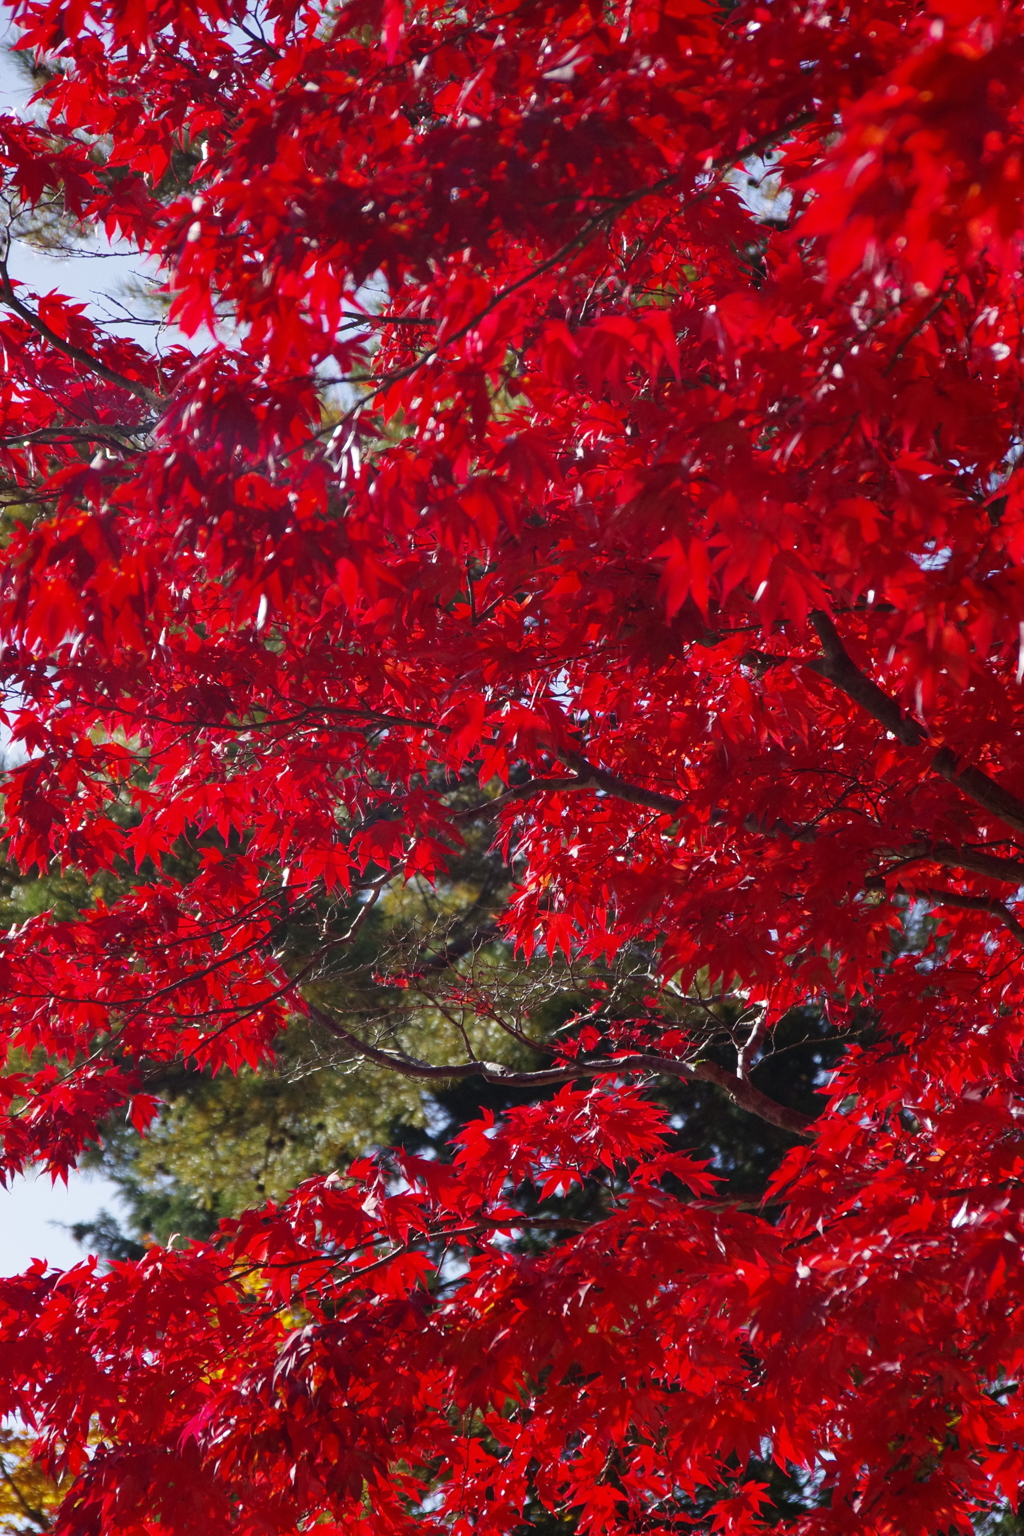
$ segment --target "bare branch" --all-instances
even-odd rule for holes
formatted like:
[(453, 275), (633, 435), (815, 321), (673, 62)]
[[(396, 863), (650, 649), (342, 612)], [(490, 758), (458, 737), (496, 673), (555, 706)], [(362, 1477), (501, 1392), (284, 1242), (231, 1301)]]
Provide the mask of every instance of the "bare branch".
[(768, 1032), (770, 1014), (766, 1003), (757, 1018), (753, 1022), (747, 1039), (737, 1053), (737, 1077), (745, 1081), (749, 1080), (749, 1073), (755, 1057)]
[(469, 931), (451, 936), (441, 949), (422, 958), (416, 958), (415, 969), (417, 974), (428, 974), (442, 971), (471, 952), (500, 938), (500, 931), (494, 920), (488, 920)]
[(479, 1076), (488, 1081), (518, 1088), (537, 1088), (623, 1072), (656, 1073), (692, 1082), (705, 1081), (713, 1083), (741, 1108), (763, 1120), (800, 1137), (809, 1137), (814, 1122), (807, 1116), (768, 1097), (747, 1080), (739, 1078), (711, 1061), (686, 1062), (650, 1054), (632, 1054), (624, 1057), (584, 1060), (522, 1073), (487, 1060), (435, 1065), (407, 1055), (370, 1046), (320, 1009), (306, 1001), (310, 1014), (337, 1038), (344, 1041), (353, 1051), (398, 1074), (421, 1081), (454, 1081)]

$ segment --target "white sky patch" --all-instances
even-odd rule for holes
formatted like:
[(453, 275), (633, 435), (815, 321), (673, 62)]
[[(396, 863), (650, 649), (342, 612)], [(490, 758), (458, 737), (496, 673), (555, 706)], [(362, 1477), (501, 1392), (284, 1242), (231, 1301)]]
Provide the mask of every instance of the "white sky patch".
[(9, 1189), (0, 1189), (0, 1275), (7, 1276), (23, 1272), (35, 1258), (43, 1258), (53, 1266), (63, 1269), (81, 1261), (85, 1255), (66, 1229), (70, 1224), (93, 1220), (104, 1208), (116, 1216), (122, 1216), (117, 1187), (100, 1175), (72, 1172), (66, 1188), (62, 1182), (52, 1185), (49, 1176), (29, 1174), (15, 1179)]

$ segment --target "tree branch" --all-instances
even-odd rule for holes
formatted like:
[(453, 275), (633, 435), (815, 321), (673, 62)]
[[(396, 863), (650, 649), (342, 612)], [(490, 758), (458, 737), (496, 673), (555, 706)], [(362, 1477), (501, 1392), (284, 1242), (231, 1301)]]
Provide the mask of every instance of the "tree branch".
[(160, 396), (139, 381), (130, 379), (110, 368), (91, 353), (63, 339), (55, 332), (28, 306), (21, 301), (15, 293), (8, 272), (6, 261), (0, 259), (0, 294), (7, 306), (56, 349), (109, 384), (124, 389), (143, 401), (154, 411), (162, 411), (165, 403)]
[(581, 787), (596, 788), (613, 797), (666, 814), (674, 814), (685, 809), (685, 802), (675, 797), (656, 791), (647, 790), (593, 764), (581, 755), (571, 751), (565, 751), (558, 755), (580, 775)]
[(619, 1058), (578, 1061), (522, 1073), (493, 1062), (483, 1061), (435, 1065), (410, 1056), (369, 1045), (324, 1012), (306, 1001), (308, 1012), (334, 1036), (371, 1061), (401, 1075), (421, 1081), (453, 1081), (479, 1076), (488, 1081), (518, 1088), (538, 1088), (621, 1072), (644, 1072), (676, 1077), (685, 1081), (707, 1081), (718, 1087), (740, 1108), (792, 1134), (807, 1138), (814, 1124), (811, 1118), (768, 1097), (746, 1080), (709, 1061), (685, 1062), (652, 1054), (638, 1053)]
[(918, 722), (904, 715), (898, 704), (856, 666), (846, 651), (831, 618), (821, 610), (814, 610), (810, 615), (810, 621), (821, 641), (823, 655), (803, 664), (826, 678), (864, 708), (897, 739), (907, 746), (917, 746), (928, 740), (928, 733)]
[(1018, 832), (1024, 834), (1024, 801), (1007, 791), (980, 769), (970, 766), (960, 768), (955, 754), (946, 746), (936, 753), (932, 763), (933, 770), (957, 788), (967, 797)]
[(813, 825), (794, 826), (781, 819), (775, 819), (770, 824), (758, 818), (753, 812), (744, 817), (743, 826), (746, 831), (755, 834), (771, 836), (783, 836), (795, 842), (812, 843), (817, 840), (817, 833)]
[(770, 1014), (766, 1003), (759, 1016), (753, 1023), (747, 1038), (742, 1047), (738, 1048), (736, 1077), (749, 1082), (749, 1073), (755, 1057), (769, 1030)]
[(107, 425), (86, 421), (81, 422), (77, 427), (68, 426), (45, 428), (0, 438), (0, 448), (19, 448), (39, 444), (102, 443), (122, 451), (133, 451), (131, 439), (145, 435), (156, 424), (150, 420), (129, 429), (112, 424)]
[(927, 845), (896, 855), (897, 863), (880, 872), (880, 876), (895, 873), (897, 869), (916, 862), (932, 862), (947, 868), (966, 870), (1013, 886), (1024, 886), (1024, 862), (989, 854), (979, 849), (957, 848), (949, 843)]
[[(981, 849), (966, 847), (958, 848), (949, 843), (922, 844), (905, 850), (888, 851), (887, 856), (893, 860), (887, 867), (865, 877), (865, 884), (870, 888), (881, 887), (887, 877), (914, 863), (934, 863), (946, 868), (964, 870), (1016, 887), (1024, 886), (1024, 862), (987, 853)], [(787, 838), (793, 841), (810, 843), (816, 841), (817, 834), (812, 825), (795, 827), (780, 819), (767, 823), (751, 813), (744, 819), (743, 826), (749, 833)], [(991, 785), (998, 792), (999, 785)]]
[[(823, 655), (803, 663), (826, 678), (864, 708), (897, 739), (907, 746), (921, 745), (928, 740), (928, 732), (920, 723), (903, 714), (897, 703), (862, 672), (848, 655), (830, 617), (820, 610), (814, 610), (809, 617), (822, 645)], [(1024, 834), (1024, 801), (1005, 789), (981, 770), (972, 766), (961, 768), (955, 755), (948, 747), (942, 747), (935, 754), (930, 767), (969, 799), (1019, 833)]]
[(995, 917), (1007, 927), (1024, 946), (1024, 927), (1015, 915), (1000, 900), (976, 896), (969, 896), (944, 890), (927, 888), (916, 890), (915, 895), (933, 904), (968, 910), (984, 912)]
[(741, 1080), (724, 1068), (710, 1061), (699, 1061), (681, 1071), (683, 1064), (656, 1057), (639, 1057), (631, 1060), (648, 1063), (648, 1070), (659, 1070), (668, 1075), (710, 1082), (721, 1089), (738, 1107), (779, 1128), (803, 1138), (809, 1138), (813, 1129), (814, 1120), (801, 1112), (780, 1104), (763, 1093), (748, 1080)]
[(507, 805), (546, 792), (599, 791), (618, 799), (666, 814), (676, 814), (685, 807), (685, 801), (638, 786), (592, 764), (577, 753), (567, 751), (559, 754), (562, 760), (577, 771), (575, 777), (555, 777), (531, 780), (524, 784), (513, 787), (490, 801), (455, 813), (455, 819), (468, 819), (497, 813)]
[(514, 786), (491, 800), (454, 812), (454, 820), (466, 820), (496, 814), (506, 806), (541, 793), (573, 791), (594, 787), (575, 777), (554, 777), (543, 779), (532, 779), (521, 785)]

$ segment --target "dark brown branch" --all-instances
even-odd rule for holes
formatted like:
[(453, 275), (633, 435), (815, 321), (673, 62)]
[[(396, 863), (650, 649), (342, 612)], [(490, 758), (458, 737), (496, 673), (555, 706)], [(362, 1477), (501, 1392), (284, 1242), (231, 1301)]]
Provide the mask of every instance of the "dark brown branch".
[(143, 435), (153, 427), (154, 421), (147, 421), (134, 428), (122, 428), (113, 424), (106, 425), (85, 421), (74, 428), (70, 426), (45, 428), (14, 435), (0, 439), (0, 448), (19, 448), (39, 444), (101, 443), (122, 451), (130, 447), (130, 439)]
[(666, 814), (675, 814), (684, 808), (684, 802), (671, 796), (643, 788), (595, 766), (578, 754), (564, 751), (559, 756), (577, 772), (575, 777), (565, 776), (531, 780), (524, 784), (513, 787), (490, 801), (455, 813), (456, 819), (467, 819), (494, 814), (509, 804), (547, 792), (599, 791), (618, 799)]
[[(804, 664), (832, 682), (865, 709), (897, 739), (907, 746), (917, 746), (928, 740), (928, 733), (920, 723), (903, 714), (897, 703), (862, 672), (848, 655), (831, 619), (822, 610), (814, 610), (809, 617), (822, 645), (823, 655)], [(972, 766), (961, 768), (955, 755), (947, 746), (939, 749), (932, 761), (932, 769), (958, 789), (969, 799), (1019, 833), (1024, 834), (1024, 801), (1005, 789), (981, 770)]]
[(674, 815), (685, 808), (685, 802), (673, 796), (643, 788), (621, 778), (617, 775), (596, 766), (577, 753), (567, 751), (560, 754), (563, 760), (579, 774), (581, 787), (592, 787), (616, 798), (667, 814)]
[(130, 379), (110, 368), (91, 353), (65, 340), (54, 331), (27, 305), (18, 298), (11, 282), (5, 262), (0, 261), (0, 294), (7, 306), (56, 349), (107, 383), (126, 390), (145, 402), (153, 411), (162, 411), (165, 401), (140, 381)]
[(342, 311), (342, 319), (359, 322), (368, 325), (405, 325), (422, 327), (436, 325), (438, 320), (434, 317), (423, 318), (414, 316), (378, 314), (361, 315), (355, 312), (347, 311)]
[(953, 752), (945, 746), (937, 752), (932, 762), (932, 769), (956, 787), (967, 797), (1018, 832), (1024, 834), (1024, 801), (1007, 791), (980, 769), (970, 766), (961, 768)]
[(101, 442), (121, 453), (138, 452), (131, 440), (146, 435), (155, 425), (155, 421), (142, 421), (135, 427), (119, 427), (113, 424), (104, 425), (97, 421), (83, 421), (75, 427), (40, 427), (34, 432), (18, 432), (8, 438), (0, 438), (0, 449), (27, 449), (35, 444), (61, 444), (75, 442)]
[(459, 810), (454, 813), (454, 820), (466, 820), (496, 814), (507, 805), (545, 792), (574, 791), (594, 787), (575, 777), (554, 777), (543, 779), (533, 779), (521, 785), (514, 786), (496, 797), (479, 805)]
[(636, 1053), (622, 1058), (577, 1061), (530, 1072), (518, 1072), (493, 1062), (477, 1061), (437, 1066), (412, 1057), (369, 1045), (318, 1008), (306, 1002), (311, 1015), (331, 1033), (356, 1052), (395, 1073), (421, 1081), (445, 1081), (460, 1080), (476, 1076), (511, 1087), (537, 1088), (622, 1072), (656, 1073), (689, 1081), (708, 1081), (722, 1090), (738, 1107), (792, 1134), (807, 1138), (814, 1123), (810, 1118), (771, 1099), (751, 1084), (710, 1061), (685, 1062), (652, 1054)]
[(880, 872), (882, 877), (914, 862), (932, 862), (951, 869), (962, 869), (1003, 883), (1024, 886), (1024, 862), (989, 854), (979, 849), (967, 848), (957, 848), (950, 844), (923, 845), (920, 849), (907, 850), (907, 854), (898, 856), (897, 863)]
[(846, 651), (831, 618), (819, 609), (810, 614), (810, 620), (821, 642), (823, 655), (803, 664), (826, 678), (864, 708), (897, 739), (907, 746), (917, 746), (928, 740), (928, 733), (918, 722), (904, 715), (898, 704), (856, 666)]
[(983, 912), (996, 918), (1006, 926), (1023, 945), (1024, 943), (1024, 927), (1015, 915), (1000, 900), (976, 896), (970, 896), (939, 889), (921, 889), (914, 892), (916, 895), (932, 904), (967, 910)]

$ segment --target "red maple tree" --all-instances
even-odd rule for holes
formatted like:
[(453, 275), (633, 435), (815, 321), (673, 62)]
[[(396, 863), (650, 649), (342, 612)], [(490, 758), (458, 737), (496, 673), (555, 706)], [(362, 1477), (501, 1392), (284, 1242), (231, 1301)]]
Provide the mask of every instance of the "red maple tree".
[[(112, 334), (59, 294), (34, 295), (0, 264), (0, 458), (10, 528), (0, 562), (0, 630), (8, 726), (25, 759), (6, 779), (8, 855), (20, 870), (139, 871), (123, 896), (66, 921), (36, 917), (0, 940), (3, 1169), (67, 1169), (114, 1111), (149, 1120), (148, 1064), (260, 1065), (287, 1019), (311, 1006), (303, 971), (274, 958), (282, 905), (444, 872), (467, 817), (488, 816), (518, 862), (507, 933), (519, 948), (601, 958), (646, 945), (655, 978), (643, 1017), (580, 1025), (545, 1045), (529, 1073), (467, 1058), (437, 1067), (373, 1042), (348, 1044), (413, 1077), (478, 1076), (546, 1092), (497, 1121), (470, 1124), (451, 1164), (395, 1154), (307, 1184), (204, 1244), (0, 1284), (0, 1406), (35, 1428), (45, 1465), (74, 1474), (59, 1532), (509, 1532), (538, 1523), (590, 1532), (754, 1531), (784, 1518), (757, 1469), (775, 1463), (803, 1490), (794, 1530), (934, 1536), (1016, 1504), (1024, 1473), (1022, 922), (1015, 906), (1024, 881), (1024, 499), (1021, 460), (1024, 9), (1010, 0), (769, 0), (717, 7), (706, 0), (350, 0), (21, 0), (22, 43), (49, 61), (48, 122), (0, 121), (6, 197), (27, 206), (44, 197), (162, 261), (175, 318), (194, 343), (157, 353)], [(711, 1170), (681, 1152), (647, 1084), (660, 1076), (707, 1084), (795, 1138), (762, 1210), (723, 1203)], [(846, 1044), (814, 1121), (758, 1088), (756, 1063), (788, 1009), (812, 1003)], [(659, 1009), (659, 986), (741, 1000), (728, 1065)], [(600, 1179), (610, 1194), (601, 1217), (573, 1223), (559, 1192)]]

